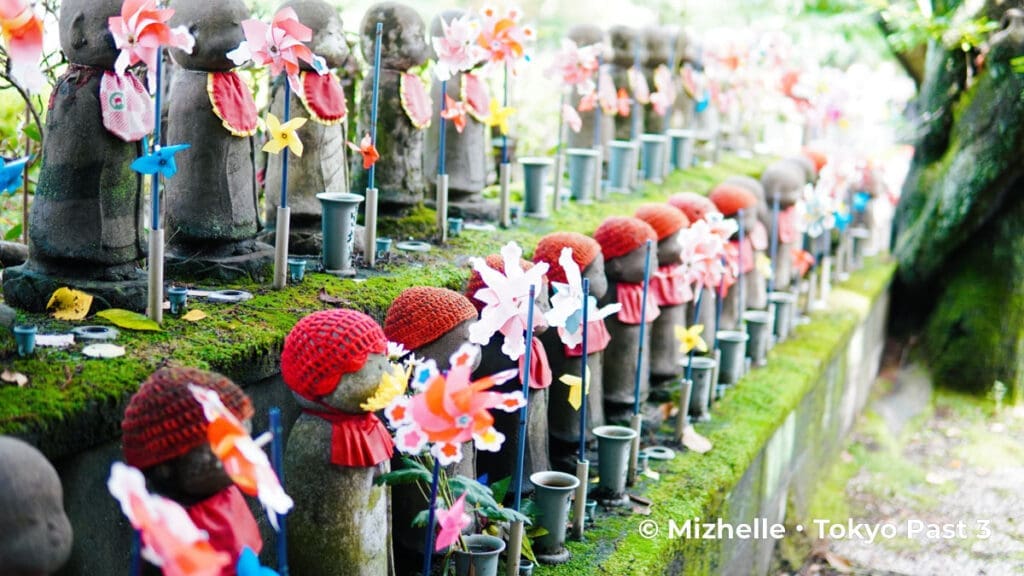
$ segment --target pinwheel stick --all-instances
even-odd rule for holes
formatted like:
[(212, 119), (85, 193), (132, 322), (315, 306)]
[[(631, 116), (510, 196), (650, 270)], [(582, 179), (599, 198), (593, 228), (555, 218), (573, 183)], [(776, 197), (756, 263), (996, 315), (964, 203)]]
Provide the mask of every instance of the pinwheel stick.
[(588, 278), (582, 278), (582, 320), (581, 393), (579, 446), (576, 474), (579, 481), (575, 494), (572, 534), (574, 538), (581, 539), (584, 531), (585, 511), (585, 506), (587, 498), (587, 489), (589, 482), (589, 464), (586, 455), (587, 416), (588, 394), (587, 370), (588, 346), (588, 316), (590, 283)]
[(568, 98), (563, 91), (559, 108), (558, 131), (558, 136), (554, 168), (554, 192), (552, 202), (553, 212), (557, 212), (560, 208), (560, 193), (562, 181), (562, 171), (563, 145), (565, 132), (564, 117), (564, 109)]
[(137, 530), (133, 530), (131, 542), (129, 576), (140, 576), (142, 564), (141, 555), (141, 533)]
[[(820, 293), (820, 297), (823, 302), (827, 301), (830, 293), (831, 285), (832, 259), (831, 253), (832, 251), (832, 237), (831, 228), (824, 230), (824, 247), (822, 259), (822, 271), (820, 279), (821, 283)], [(826, 217), (832, 217), (831, 214)]]
[(634, 407), (630, 425), (637, 433), (632, 440), (627, 478), (627, 482), (630, 486), (635, 482), (640, 442), (640, 435), (642, 431), (642, 417), (640, 413), (641, 402), (640, 395), (641, 382), (643, 377), (642, 370), (644, 364), (642, 360), (645, 345), (647, 301), (650, 277), (650, 266), (653, 241), (647, 240), (645, 246), (644, 279), (643, 277), (637, 358), (634, 380)]
[(739, 327), (742, 328), (743, 324), (743, 314), (745, 310), (744, 262), (743, 255), (745, 240), (744, 217), (744, 209), (739, 209), (736, 214), (738, 226), (738, 236), (739, 248), (737, 256), (737, 265), (738, 269), (737, 276), (738, 303), (739, 313)]
[(770, 293), (774, 291), (775, 281), (775, 276), (774, 271), (776, 267), (776, 259), (778, 248), (778, 235), (780, 208), (780, 200), (777, 195), (773, 200), (772, 206), (770, 240), (770, 260), (772, 264), (772, 275), (768, 278), (767, 291)]
[[(699, 322), (704, 286), (699, 284), (695, 302), (693, 320), (691, 325), (695, 325)], [(686, 380), (692, 380), (692, 361), (694, 357), (694, 348), (691, 348), (688, 353), (688, 362), (685, 375)]]
[[(630, 140), (636, 142), (639, 138), (640, 134), (641, 110), (641, 104), (636, 96), (637, 92), (637, 86), (633, 86), (632, 118), (630, 124)], [(642, 39), (638, 35), (635, 46), (633, 70), (635, 75), (634, 81), (639, 84), (641, 74), (643, 73), (641, 67), (641, 51)]]
[(431, 575), (432, 562), (434, 543), (434, 527), (436, 511), (436, 503), (439, 483), (440, 467), (440, 462), (438, 458), (434, 458), (428, 514), (425, 542), (423, 566), (422, 574), (427, 575)]
[[(504, 133), (502, 135), (501, 162), (499, 166), (500, 210), (500, 223), (502, 227), (509, 227), (511, 224), (510, 187), (510, 177), (511, 173), (509, 161), (508, 134)], [(509, 81), (509, 68), (510, 64), (506, 61), (504, 72), (504, 105), (507, 109), (510, 100)]]
[[(598, 153), (595, 169), (594, 186), (594, 192), (593, 197), (597, 199), (603, 199), (602, 185), (603, 163), (604, 156), (603, 151), (602, 127), (603, 117), (603, 111), (599, 97), (595, 101), (594, 114), (594, 130), (593, 147)], [(603, 58), (599, 55), (598, 60), (597, 81), (600, 82), (601, 68), (603, 64)]]
[[(276, 406), (269, 409), (269, 425), (272, 437), (271, 452), (272, 464), (283, 489), (285, 485), (285, 478), (283, 464), (283, 458), (284, 440), (280, 409)], [(280, 515), (277, 518), (279, 529), (277, 533), (277, 559), (279, 576), (289, 576), (287, 544), (286, 516)]]
[[(275, 289), (283, 289), (287, 284), (287, 258), (289, 250), (290, 228), (290, 209), (287, 196), (288, 180), (289, 151), (285, 149), (281, 155), (282, 161), (280, 201), (277, 211), (275, 234), (274, 278), (273, 285)], [(284, 86), (284, 103), (283, 122), (287, 123), (290, 119), (290, 109), (291, 91), (290, 82), (286, 79)]]
[[(364, 254), (367, 265), (372, 268), (375, 264), (376, 256), (375, 244), (376, 239), (378, 192), (375, 186), (375, 163), (369, 167), (365, 204), (365, 216), (364, 220), (365, 232)], [(374, 70), (371, 106), (371, 119), (370, 128), (372, 144), (376, 146), (377, 126), (379, 99), (379, 88), (382, 32), (383, 28), (383, 22), (377, 22), (375, 31)]]
[(447, 106), (447, 80), (441, 82), (440, 98), (439, 135), (437, 190), (437, 196), (436, 201), (438, 233), (441, 245), (446, 243), (447, 237), (448, 186), (448, 175), (446, 171), (446, 134), (447, 122), (444, 116)]
[[(524, 366), (521, 376), (524, 405), (520, 410), (519, 429), (517, 448), (515, 472), (513, 476), (513, 509), (518, 512), (521, 508), (522, 487), (525, 457), (528, 412), (529, 408), (529, 390), (531, 355), (532, 350), (535, 295), (536, 287), (531, 284), (529, 290), (529, 297), (527, 313), (527, 324), (525, 332), (525, 347)], [(523, 521), (512, 522), (507, 560), (508, 574), (514, 576), (518, 575), (522, 545), (523, 531)]]
[[(158, 323), (162, 323), (164, 266), (164, 231), (161, 226), (160, 213), (160, 177), (161, 173), (158, 169), (152, 174), (151, 187), (151, 226), (149, 238), (148, 273), (148, 315), (150, 319)], [(152, 144), (152, 150), (158, 150), (161, 142), (162, 73), (163, 48), (159, 48), (157, 52), (155, 71), (155, 88), (154, 130)]]

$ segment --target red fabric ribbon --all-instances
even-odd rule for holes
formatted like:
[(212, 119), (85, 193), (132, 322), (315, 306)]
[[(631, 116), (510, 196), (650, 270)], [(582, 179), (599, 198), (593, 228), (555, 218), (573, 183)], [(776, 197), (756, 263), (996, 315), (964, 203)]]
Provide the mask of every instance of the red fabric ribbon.
[(341, 84), (336, 75), (332, 72), (322, 75), (305, 71), (301, 75), (303, 90), (301, 97), (302, 102), (313, 120), (324, 125), (333, 125), (341, 122), (347, 117), (347, 101)]
[[(529, 372), (529, 387), (532, 389), (544, 389), (550, 386), (553, 378), (546, 352), (541, 342), (538, 338), (534, 337), (531, 342), (531, 364)], [(525, 360), (525, 354), (518, 360), (518, 369), (522, 375)]]
[(232, 71), (208, 73), (207, 90), (214, 114), (222, 120), (222, 124), (228, 132), (237, 137), (247, 137), (256, 134), (258, 115), (253, 95), (248, 86), (237, 73)]
[[(616, 287), (617, 293), (617, 301), (623, 306), (618, 313), (618, 320), (623, 323), (636, 325), (641, 323), (641, 312), (643, 292), (643, 286), (639, 283), (618, 283)], [(644, 321), (649, 324), (660, 315), (660, 309), (654, 298), (648, 295), (647, 304), (647, 312)]]
[(371, 467), (391, 458), (394, 448), (392, 438), (379, 418), (373, 413), (352, 414), (339, 411), (325, 406), (325, 410), (304, 410), (308, 414), (320, 418), (331, 424), (332, 430), (330, 462), (335, 465), (351, 467)]
[[(600, 352), (606, 349), (611, 337), (606, 327), (603, 319), (588, 321), (587, 328), (587, 338), (588, 354)], [(578, 357), (582, 356), (582, 342), (580, 344), (572, 348), (564, 346), (565, 355), (568, 357)]]
[(649, 297), (652, 297), (658, 306), (674, 306), (689, 302), (694, 296), (691, 284), (686, 280), (683, 267), (677, 264), (665, 266), (660, 266), (650, 279)]
[(232, 485), (209, 498), (186, 508), (187, 513), (199, 529), (206, 531), (209, 535), (209, 542), (215, 550), (229, 554), (233, 560), (221, 569), (220, 576), (235, 576), (237, 560), (243, 548), (248, 547), (258, 554), (261, 550), (263, 545), (257, 524), (245, 500), (237, 486)]
[(738, 268), (741, 262), (743, 268), (739, 271), (744, 274), (751, 272), (755, 266), (755, 258), (754, 249), (750, 238), (745, 238), (742, 247), (742, 253), (740, 253), (741, 248), (738, 240), (731, 240), (726, 250), (726, 255), (729, 266)]
[(795, 242), (799, 236), (797, 224), (797, 214), (796, 207), (794, 206), (781, 211), (778, 217), (778, 232), (779, 240), (782, 244)]

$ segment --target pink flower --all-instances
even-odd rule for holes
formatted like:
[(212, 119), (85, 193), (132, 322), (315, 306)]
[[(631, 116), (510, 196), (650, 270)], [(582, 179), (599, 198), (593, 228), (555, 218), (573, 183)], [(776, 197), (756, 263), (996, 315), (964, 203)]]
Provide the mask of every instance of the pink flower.
[(476, 43), (485, 51), (489, 62), (493, 64), (506, 63), (513, 63), (525, 55), (525, 43), (534, 39), (535, 34), (532, 28), (520, 26), (519, 21), (521, 14), (518, 9), (514, 8), (509, 9), (504, 16), (499, 16), (496, 10), (492, 7), (486, 7), (481, 10), (484, 25)]
[(569, 126), (572, 131), (576, 133), (580, 132), (582, 125), (582, 119), (576, 109), (566, 103), (563, 107), (563, 115), (565, 123)]
[(479, 23), (471, 19), (471, 15), (467, 14), (448, 23), (442, 20), (443, 37), (433, 37), (432, 42), (437, 58), (437, 64), (435, 68), (435, 74), (440, 81), (446, 81), (459, 72), (468, 71), (487, 56), (486, 51), (476, 43), (481, 32)]
[(470, 525), (471, 519), (465, 512), (465, 505), (466, 495), (464, 492), (452, 505), (449, 509), (437, 509), (437, 519), (440, 529), (435, 542), (435, 551), (440, 551), (455, 543), (459, 538), (463, 529)]
[(108, 18), (108, 27), (120, 52), (115, 63), (115, 70), (118, 75), (123, 75), (128, 67), (140, 63), (144, 63), (149, 71), (149, 88), (152, 93), (156, 88), (155, 84), (156, 78), (154, 73), (160, 48), (166, 46), (180, 49), (191, 54), (196, 41), (184, 25), (172, 29), (166, 24), (174, 13), (174, 9), (158, 9), (156, 0), (125, 0), (120, 15)]
[(238, 48), (228, 53), (228, 57), (237, 65), (241, 65), (250, 59), (262, 66), (270, 65), (273, 76), (286, 73), (293, 92), (301, 93), (302, 89), (299, 79), (300, 66), (299, 61), (304, 61), (313, 67), (318, 74), (326, 74), (327, 66), (323, 58), (315, 55), (304, 43), (312, 40), (312, 30), (300, 22), (293, 8), (287, 7), (279, 10), (274, 16), (270, 25), (256, 19), (248, 19), (241, 23), (245, 38)]
[(28, 0), (0, 0), (0, 24), (10, 61), (10, 71), (12, 78), (28, 91), (35, 92), (41, 89), (45, 83), (40, 64), (43, 50), (43, 23), (33, 10)]
[(578, 47), (576, 43), (568, 39), (563, 39), (561, 50), (556, 54), (552, 72), (560, 75), (563, 82), (569, 86), (575, 86), (579, 94), (590, 94), (595, 88), (594, 77), (598, 70), (599, 66), (597, 57), (601, 49), (601, 44), (596, 44), (583, 47)]

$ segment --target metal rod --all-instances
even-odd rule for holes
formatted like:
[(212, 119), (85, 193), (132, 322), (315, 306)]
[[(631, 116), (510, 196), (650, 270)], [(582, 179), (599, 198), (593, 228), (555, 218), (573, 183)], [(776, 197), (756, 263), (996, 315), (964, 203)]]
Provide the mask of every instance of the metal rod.
[(649, 287), (651, 254), (653, 242), (647, 239), (645, 247), (645, 252), (644, 275), (642, 287), (642, 292), (637, 359), (637, 363), (634, 378), (634, 405), (633, 414), (639, 414), (640, 410), (640, 389), (642, 377), (642, 370), (643, 364), (642, 360), (645, 343), (646, 321), (646, 311), (648, 291)]
[(432, 560), (434, 544), (434, 528), (436, 508), (436, 500), (438, 491), (440, 468), (440, 464), (439, 459), (435, 457), (434, 462), (431, 486), (431, 493), (429, 503), (428, 520), (426, 530), (423, 566), (423, 575), (427, 576), (431, 575)]
[(586, 461), (586, 440), (588, 393), (587, 373), (588, 369), (588, 338), (589, 296), (590, 285), (589, 278), (582, 278), (582, 301), (582, 345), (581, 366), (581, 403), (579, 419), (580, 424), (579, 439), (579, 449), (578, 456), (580, 461)]
[[(269, 425), (272, 437), (271, 450), (271, 461), (283, 489), (285, 485), (285, 477), (283, 463), (283, 454), (284, 446), (283, 429), (281, 421), (281, 410), (276, 406), (269, 409)], [(277, 532), (277, 552), (278, 572), (280, 576), (289, 576), (287, 545), (286, 515), (278, 515), (277, 520), (279, 528)]]
[(525, 354), (523, 371), (521, 376), (524, 405), (520, 410), (519, 432), (517, 449), (516, 472), (514, 479), (513, 509), (518, 512), (521, 506), (521, 497), (524, 468), (529, 400), (529, 384), (531, 369), (530, 365), (532, 346), (535, 292), (536, 288), (532, 283), (529, 288), (529, 298), (527, 314), (527, 326), (525, 332)]

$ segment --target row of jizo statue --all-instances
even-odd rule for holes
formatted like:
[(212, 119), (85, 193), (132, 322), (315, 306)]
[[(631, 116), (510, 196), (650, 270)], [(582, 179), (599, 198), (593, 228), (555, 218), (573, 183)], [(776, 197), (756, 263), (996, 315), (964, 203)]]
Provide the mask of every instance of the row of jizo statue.
[[(580, 376), (582, 349), (566, 347), (553, 328), (538, 327), (531, 351), (525, 476), (549, 469), (573, 471), (581, 425), (588, 431), (601, 424), (628, 420), (635, 400), (645, 407), (651, 391), (675, 385), (683, 378), (683, 355), (674, 334), (676, 328), (701, 323), (707, 335), (741, 326), (739, 290), (728, 291), (718, 316), (713, 294), (709, 293), (695, 316), (692, 288), (680, 274), (683, 230), (715, 214), (742, 218), (746, 236), (728, 239), (750, 262), (769, 248), (765, 229), (783, 231), (768, 207), (777, 202), (782, 211), (797, 203), (800, 191), (815, 179), (820, 166), (801, 156), (769, 166), (760, 181), (738, 176), (721, 183), (707, 196), (681, 192), (664, 204), (645, 204), (631, 217), (610, 217), (591, 236), (561, 231), (542, 237), (525, 269), (542, 262), (550, 267), (536, 303), (539, 311), (547, 308), (552, 282), (568, 281), (559, 257), (567, 247), (600, 306), (621, 304), (619, 312), (588, 323), (588, 420), (582, 423), (561, 376)], [(282, 375), (302, 410), (289, 436), (284, 457), (284, 472), (295, 506), (288, 518), (289, 556), (293, 574), (380, 576), (388, 573), (390, 555), (399, 574), (415, 574), (423, 551), (423, 530), (410, 527), (411, 518), (427, 504), (418, 488), (395, 485), (389, 493), (373, 479), (401, 464), (380, 421), (360, 406), (375, 394), (389, 369), (388, 342), (397, 343), (419, 358), (434, 360), (441, 371), (449, 368), (449, 356), (470, 340), (470, 328), (484, 306), (475, 296), (485, 283), (475, 271), (462, 293), (434, 287), (407, 288), (391, 305), (383, 325), (354, 310), (328, 310), (307, 316), (288, 334), (282, 355)], [(145, 473), (150, 489), (183, 505), (216, 548), (237, 557), (244, 545), (258, 552), (263, 547), (257, 524), (239, 492), (210, 451), (206, 417), (188, 385), (211, 389), (240, 421), (253, 417), (253, 406), (243, 391), (223, 376), (191, 368), (169, 367), (153, 373), (130, 400), (122, 426), (124, 459)], [(34, 448), (0, 437), (0, 481), (7, 504), (0, 511), (0, 560), (24, 573), (51, 573), (67, 558), (71, 535), (61, 505), (60, 485), (52, 468)], [(494, 481), (512, 475), (519, 432), (519, 414), (495, 412), (495, 426), (507, 439), (499, 452), (475, 452), (470, 442), (456, 471), (471, 478), (485, 476)], [(483, 348), (473, 379), (508, 369), (524, 370), (501, 350), (503, 338), (499, 332)], [(747, 308), (767, 309), (766, 280), (757, 266), (740, 265)], [(773, 270), (774, 289), (782, 291), (796, 287), (791, 258), (779, 256)], [(652, 271), (647, 312), (640, 313), (645, 264)], [(777, 239), (779, 255), (786, 255), (803, 240), (783, 235)], [(694, 419), (707, 418), (707, 407), (691, 403), (688, 410)], [(522, 389), (521, 375), (499, 386), (503, 392)], [(648, 431), (657, 425), (657, 410), (643, 409)], [(503, 258), (491, 254), (485, 262), (501, 272)], [(647, 342), (639, 347), (641, 322), (646, 323)], [(637, 399), (633, 383), (639, 365), (641, 387)]]
[[(143, 150), (140, 140), (116, 135), (107, 122), (105, 79), (111, 78), (117, 53), (108, 28), (108, 18), (120, 14), (122, 0), (69, 0), (61, 3), (59, 42), (70, 65), (55, 88), (47, 116), (41, 173), (30, 217), (30, 256), (27, 265), (6, 270), (3, 287), (7, 301), (22, 309), (41, 310), (55, 288), (68, 284), (94, 293), (110, 306), (139, 309), (144, 306), (145, 280), (138, 266), (146, 258), (146, 194), (142, 178), (128, 167)], [(273, 249), (262, 241), (280, 198), (282, 169), (279, 157), (260, 158), (256, 141), (257, 111), (247, 87), (227, 55), (244, 39), (240, 23), (251, 15), (243, 0), (173, 0), (167, 5), (175, 10), (171, 26), (185, 25), (197, 40), (191, 54), (172, 48), (164, 88), (166, 113), (163, 142), (192, 144), (176, 157), (180, 172), (163, 185), (169, 274), (230, 279), (266, 268)], [(400, 92), (406, 72), (433, 57), (428, 37), (441, 34), (441, 17), (450, 20), (461, 13), (449, 10), (435, 17), (428, 32), (421, 16), (410, 6), (391, 2), (373, 5), (362, 18), (360, 47), (365, 61), (372, 62), (375, 23), (385, 24), (382, 40), (376, 178), (385, 215), (431, 199), (437, 162), (438, 110), (427, 130), (403, 109)], [(368, 131), (371, 82), (362, 82), (362, 107), (354, 121), (338, 74), (323, 76), (304, 74), (305, 99), (293, 94), (289, 113), (312, 119), (300, 130), (306, 153), (291, 160), (288, 172), (294, 251), (318, 252), (321, 206), (314, 196), (320, 192), (362, 192), (367, 172), (346, 157), (347, 124), (357, 122), (357, 135)], [(594, 26), (577, 26), (569, 36), (581, 45), (604, 42), (607, 47), (606, 66), (617, 86), (627, 86), (626, 72), (638, 57), (645, 75), (666, 62), (675, 70), (691, 54), (685, 35), (658, 28), (641, 31), (617, 26), (606, 32)], [(463, 133), (449, 130), (446, 154), (453, 207), (471, 212), (483, 205), (480, 193), (487, 182), (485, 125), (472, 114)], [(286, 3), (314, 33), (308, 46), (335, 70), (350, 58), (338, 11), (322, 0), (293, 0)], [(449, 80), (448, 93), (456, 97), (468, 90), (476, 103), (487, 102), (486, 82), (471, 72)], [(630, 118), (604, 117), (603, 140), (628, 137)], [(582, 131), (571, 134), (570, 145), (591, 146), (594, 136), (595, 112), (586, 112)], [(283, 117), (283, 79), (273, 82), (270, 110)], [(652, 130), (661, 131), (668, 123), (646, 111)], [(265, 168), (265, 201), (262, 209), (258, 173)], [(433, 82), (433, 102), (440, 102), (440, 82)], [(685, 109), (687, 99), (680, 97), (676, 104)]]

